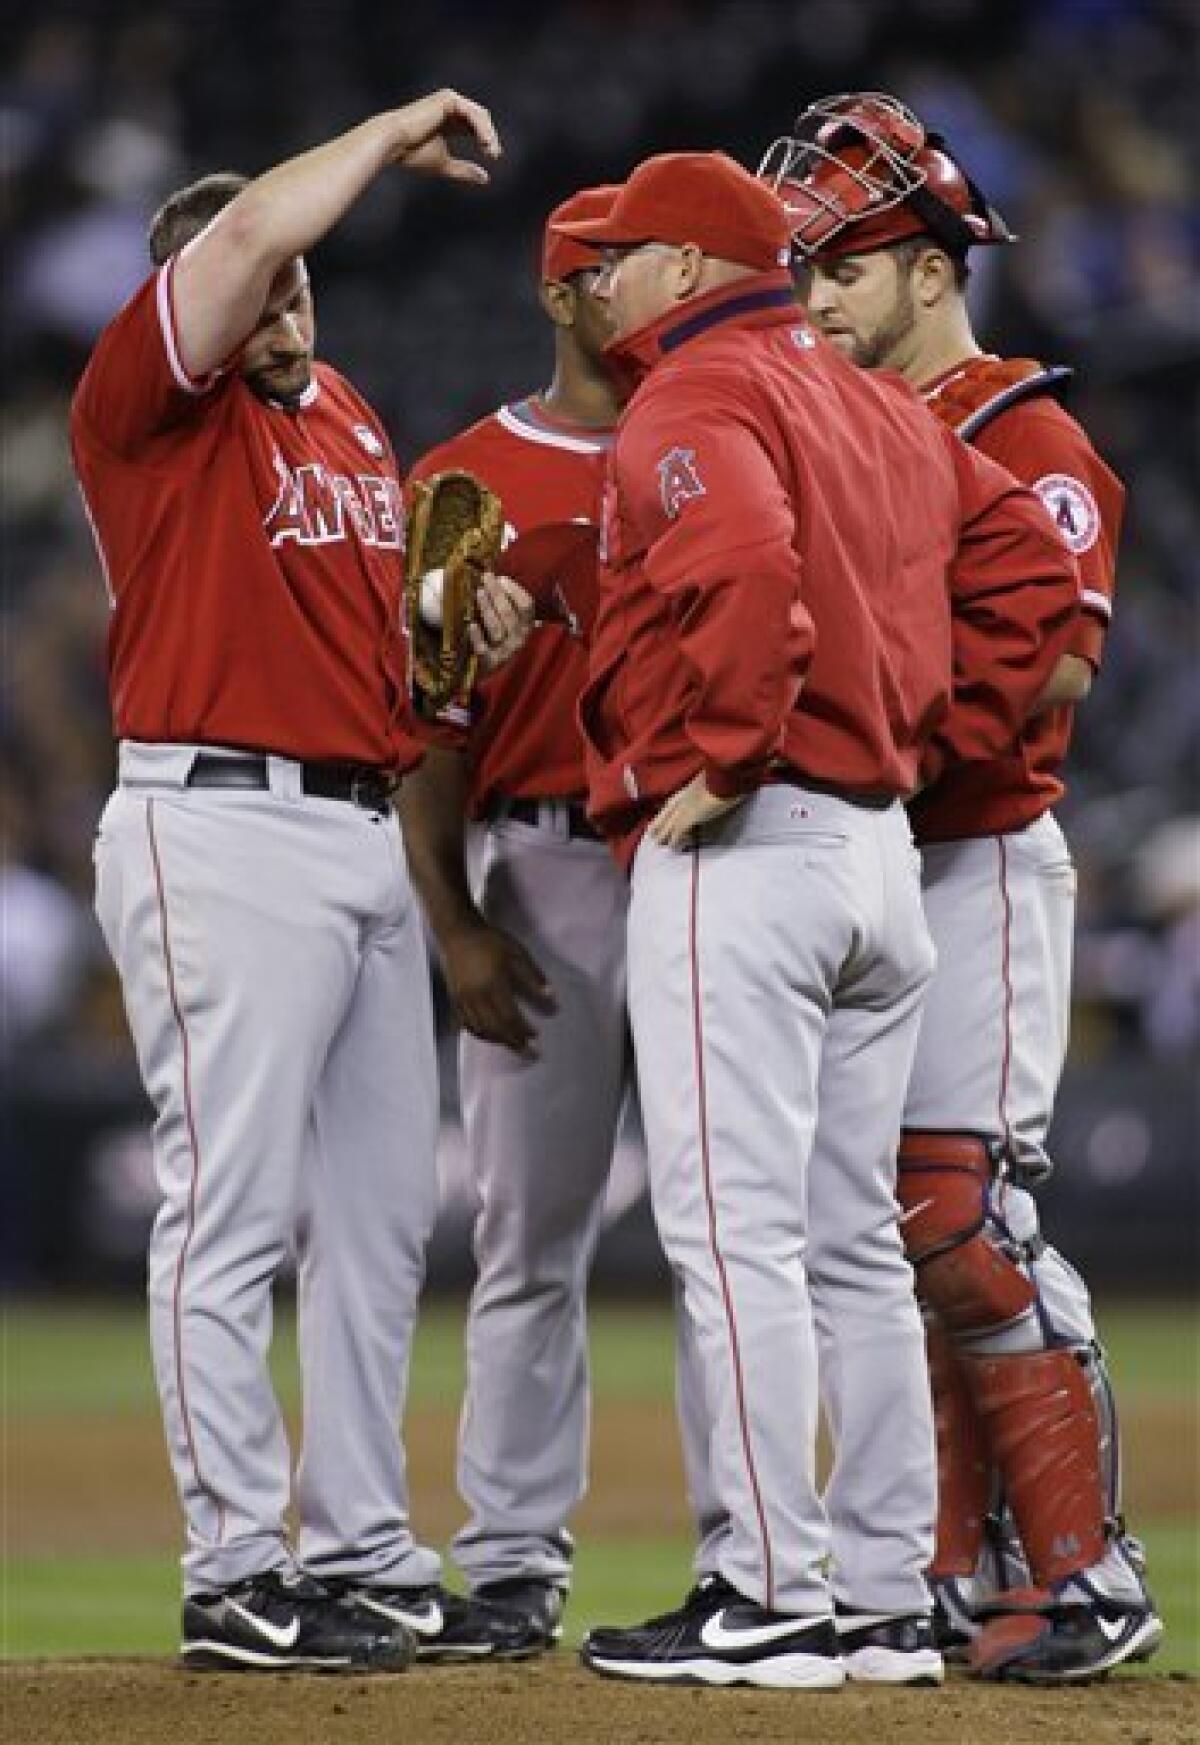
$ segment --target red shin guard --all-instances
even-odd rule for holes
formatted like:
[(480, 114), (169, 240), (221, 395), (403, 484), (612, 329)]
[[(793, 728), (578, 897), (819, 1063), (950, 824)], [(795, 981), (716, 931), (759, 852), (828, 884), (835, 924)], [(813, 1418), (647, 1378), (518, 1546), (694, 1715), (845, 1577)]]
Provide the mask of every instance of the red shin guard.
[(989, 1450), (1018, 1530), (1034, 1582), (1044, 1589), (1099, 1562), (1105, 1551), (1105, 1512), (1097, 1411), (1088, 1378), (1071, 1351), (1054, 1350), (1024, 1355), (960, 1358)]
[(926, 1328), (927, 1350), (935, 1420), (938, 1479), (937, 1543), (929, 1574), (935, 1578), (973, 1575), (983, 1550), (985, 1517), (990, 1497), (990, 1464), (981, 1427), (965, 1375), (949, 1335), (943, 1327), (933, 1323)]

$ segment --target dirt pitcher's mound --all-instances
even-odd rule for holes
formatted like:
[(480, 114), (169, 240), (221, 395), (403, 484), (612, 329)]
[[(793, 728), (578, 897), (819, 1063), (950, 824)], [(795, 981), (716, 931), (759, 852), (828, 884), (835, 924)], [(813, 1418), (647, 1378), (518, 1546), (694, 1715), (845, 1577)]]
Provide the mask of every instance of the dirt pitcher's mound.
[(1200, 1720), (1200, 1683), (1177, 1676), (1124, 1678), (1076, 1690), (1039, 1691), (972, 1685), (957, 1679), (942, 1690), (883, 1691), (851, 1686), (840, 1693), (812, 1694), (657, 1688), (597, 1678), (580, 1669), (572, 1654), (562, 1653), (520, 1667), (417, 1668), (400, 1677), (339, 1678), (304, 1675), (215, 1675), (184, 1672), (170, 1663), (142, 1661), (11, 1662), (0, 1671), (0, 1730), (6, 1745), (711, 1745), (968, 1745), (1194, 1745)]

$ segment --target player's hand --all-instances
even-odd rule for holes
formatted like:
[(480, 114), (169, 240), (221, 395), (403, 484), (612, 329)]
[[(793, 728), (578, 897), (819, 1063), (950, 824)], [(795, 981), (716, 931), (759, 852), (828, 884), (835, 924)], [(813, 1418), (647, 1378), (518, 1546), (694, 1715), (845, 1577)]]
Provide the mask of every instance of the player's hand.
[(701, 772), (665, 802), (651, 822), (648, 834), (662, 846), (674, 849), (685, 847), (696, 829), (730, 812), (742, 803), (743, 796), (726, 799), (711, 795)]
[(536, 1029), (523, 1006), (522, 1001), (544, 1014), (557, 1010), (553, 991), (538, 964), (521, 943), (502, 930), (479, 923), (442, 941), (443, 964), (450, 997), (462, 1026), (482, 1040), (498, 1044), (530, 1058), (536, 1058)]
[(479, 185), (487, 184), (490, 179), (488, 168), (473, 159), (456, 155), (455, 147), (460, 140), (469, 143), (490, 160), (498, 157), (503, 149), (488, 109), (451, 89), (444, 88), (394, 111), (391, 118), (395, 128), (391, 161), (413, 171)]
[(467, 625), (472, 644), (483, 672), (491, 672), (509, 660), (523, 647), (535, 624), (535, 603), (530, 594), (510, 577), (489, 573), (484, 576), (475, 600), (476, 620)]

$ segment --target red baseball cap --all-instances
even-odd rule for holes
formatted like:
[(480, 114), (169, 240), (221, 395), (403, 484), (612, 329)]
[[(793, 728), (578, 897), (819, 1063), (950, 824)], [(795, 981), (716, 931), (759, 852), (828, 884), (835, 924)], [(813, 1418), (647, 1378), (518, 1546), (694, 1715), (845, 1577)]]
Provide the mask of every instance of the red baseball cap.
[(618, 190), (607, 216), (559, 225), (561, 232), (597, 248), (631, 246), (651, 241), (695, 245), (708, 255), (763, 270), (789, 264), (791, 227), (785, 207), (774, 191), (724, 153), (669, 153), (645, 159)]
[(595, 249), (563, 233), (559, 226), (564, 222), (580, 222), (598, 219), (608, 215), (618, 190), (618, 184), (608, 184), (582, 190), (556, 206), (548, 216), (544, 231), (541, 262), (542, 281), (563, 280), (572, 273), (596, 266)]

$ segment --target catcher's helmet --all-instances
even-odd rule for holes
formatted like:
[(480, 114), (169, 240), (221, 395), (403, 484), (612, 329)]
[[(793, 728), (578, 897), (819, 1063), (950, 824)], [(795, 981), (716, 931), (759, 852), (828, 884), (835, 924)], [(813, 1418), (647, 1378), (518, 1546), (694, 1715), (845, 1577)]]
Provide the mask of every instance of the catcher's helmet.
[(791, 217), (793, 250), (802, 257), (864, 253), (925, 233), (958, 258), (974, 245), (1015, 242), (1015, 235), (936, 134), (929, 133), (908, 107), (886, 94), (868, 92), (837, 95), (811, 104), (798, 116), (791, 133), (776, 140), (764, 156), (758, 172), (781, 197)]

